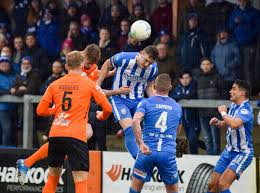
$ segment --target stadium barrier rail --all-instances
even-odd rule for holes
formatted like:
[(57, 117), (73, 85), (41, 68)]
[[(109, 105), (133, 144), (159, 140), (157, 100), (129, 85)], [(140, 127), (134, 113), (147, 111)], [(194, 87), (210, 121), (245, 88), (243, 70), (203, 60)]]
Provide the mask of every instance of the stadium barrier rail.
[[(25, 95), (21, 97), (19, 97), (11, 95), (4, 95), (0, 96), (0, 102), (18, 103), (23, 104), (23, 143), (22, 147), (25, 148), (32, 148), (33, 136), (33, 120), (34, 116), (33, 111), (33, 104), (36, 104), (40, 102), (41, 96), (31, 95)], [(181, 107), (192, 108), (216, 108), (219, 106), (225, 104), (223, 105), (229, 106), (231, 102), (227, 100), (209, 100), (194, 99), (190, 100), (180, 100), (179, 103), (183, 106)], [(257, 101), (250, 101), (254, 109), (259, 109), (259, 107), (257, 107)]]

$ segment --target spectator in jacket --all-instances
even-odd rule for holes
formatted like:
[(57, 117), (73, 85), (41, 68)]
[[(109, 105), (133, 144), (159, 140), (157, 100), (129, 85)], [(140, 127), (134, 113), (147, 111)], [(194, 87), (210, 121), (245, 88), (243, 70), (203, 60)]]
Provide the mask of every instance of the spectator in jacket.
[(67, 53), (71, 52), (73, 48), (73, 43), (71, 39), (66, 39), (62, 44), (60, 55), (59, 59), (63, 65), (64, 67), (66, 62), (66, 57)]
[[(201, 62), (201, 73), (198, 77), (197, 82), (197, 91), (198, 99), (210, 99), (214, 100), (219, 99), (221, 98), (222, 88), (223, 83), (221, 78), (214, 69), (214, 66), (212, 62), (209, 58), (203, 58)], [(217, 111), (214, 109), (200, 109), (199, 112), (200, 122), (201, 128), (203, 133), (206, 146), (207, 154), (212, 155), (218, 155), (220, 152), (220, 134), (219, 129), (214, 126), (208, 124), (211, 118), (212, 117), (217, 115)]]
[(211, 46), (214, 46), (216, 42), (216, 38), (219, 26), (224, 25), (227, 23), (230, 15), (233, 10), (234, 6), (234, 4), (229, 2), (226, 0), (212, 0), (214, 1), (207, 5), (204, 11), (204, 16), (203, 29), (205, 30), (209, 37), (209, 41)]
[[(116, 44), (112, 41), (110, 32), (109, 28), (105, 27), (101, 27), (99, 33), (99, 40), (98, 45), (100, 49), (101, 53), (101, 55), (100, 59), (98, 63), (98, 67), (101, 68), (102, 65), (105, 61), (106, 60), (112, 56), (116, 53)], [(102, 88), (109, 89), (111, 89), (112, 83), (112, 78), (106, 78), (102, 85)]]
[(67, 38), (68, 40), (72, 40), (73, 50), (83, 50), (86, 46), (86, 45), (90, 43), (89, 39), (85, 35), (81, 33), (80, 28), (80, 26), (78, 22), (76, 21), (72, 21), (70, 24), (68, 33)]
[(148, 21), (148, 19), (145, 12), (144, 7), (142, 3), (137, 3), (133, 5), (133, 12), (130, 16), (129, 19), (131, 23), (131, 24), (138, 20), (144, 20)]
[(122, 21), (121, 19), (120, 30), (120, 34), (118, 38), (117, 45), (118, 43), (118, 50), (120, 51), (126, 46), (129, 32), (130, 30), (130, 23), (128, 19), (123, 19)]
[(81, 14), (85, 14), (89, 16), (92, 22), (92, 23), (93, 26), (96, 30), (97, 26), (100, 16), (100, 9), (96, 1), (97, 0), (83, 0), (82, 3), (81, 7), (80, 5), (80, 10)]
[(104, 19), (102, 24), (101, 22), (100, 25), (101, 26), (107, 26), (109, 28), (111, 35), (111, 36), (113, 40), (117, 40), (118, 36), (120, 33), (120, 23), (123, 17), (121, 14), (120, 9), (121, 8), (117, 5), (113, 5), (111, 8), (111, 16)]
[(176, 42), (174, 41), (172, 36), (168, 30), (167, 30), (164, 29), (160, 31), (154, 42), (155, 45), (159, 44), (157, 43), (162, 43), (167, 45), (168, 46), (169, 54), (170, 56), (174, 56), (175, 58), (176, 48)]
[(170, 56), (169, 53), (169, 49), (167, 44), (162, 43), (158, 43), (156, 47), (157, 47), (158, 53), (158, 57), (157, 61), (158, 69), (159, 74), (164, 73), (168, 73), (172, 79), (173, 80), (178, 76), (179, 72), (179, 66), (176, 62), (174, 58), (175, 57)]
[(88, 38), (90, 43), (97, 42), (98, 40), (98, 32), (92, 24), (92, 20), (90, 16), (83, 14), (81, 17), (81, 25), (80, 32)]
[(249, 81), (252, 85), (256, 78), (254, 72), (256, 68), (255, 66), (256, 52), (256, 47), (257, 37), (260, 32), (260, 11), (251, 6), (250, 0), (240, 0), (237, 7), (233, 11), (229, 19), (229, 28), (235, 37), (240, 47), (241, 54), (242, 60), (241, 71), (242, 79)]
[(182, 12), (182, 17), (180, 19), (180, 32), (182, 33), (188, 30), (188, 25), (187, 23), (188, 19), (187, 19), (189, 14), (193, 12), (195, 12), (197, 13), (199, 17), (200, 25), (203, 26), (203, 22), (206, 16), (204, 14), (205, 7), (204, 3), (200, 0), (189, 0), (187, 5), (184, 8)]
[(211, 57), (212, 61), (215, 66), (218, 73), (222, 76), (225, 81), (230, 81), (232, 82), (239, 77), (239, 71), (238, 71), (240, 67), (240, 54), (238, 46), (235, 40), (230, 37), (228, 32), (226, 28), (223, 28), (219, 30), (219, 31), (217, 39), (218, 39), (216, 44), (214, 48), (211, 53)]
[[(198, 113), (196, 109), (188, 108), (183, 108), (183, 116), (182, 121), (185, 131), (186, 137), (188, 138), (189, 142), (190, 153), (193, 154), (198, 154), (199, 137), (200, 131), (199, 121), (198, 117)], [(171, 97), (177, 101), (181, 100), (182, 99), (196, 99), (197, 97), (197, 87), (196, 82), (192, 79), (192, 75), (191, 72), (183, 70), (180, 74), (179, 78), (179, 82), (176, 88), (170, 93), (170, 97)]]
[(53, 62), (52, 67), (52, 74), (40, 87), (40, 92), (38, 92), (42, 95), (44, 94), (47, 88), (51, 83), (60, 78), (63, 76), (64, 72), (63, 66), (61, 62), (57, 60)]
[[(0, 144), (5, 146), (12, 145), (11, 139), (12, 133), (12, 113), (15, 109), (15, 105), (14, 104), (6, 103), (2, 103), (1, 101), (0, 106), (0, 136), (1, 136), (0, 140)], [(0, 59), (0, 95), (5, 94), (10, 94), (10, 90), (15, 80), (15, 73), (12, 71), (10, 59), (6, 57), (1, 56)]]
[(21, 59), (24, 55), (25, 47), (23, 39), (21, 36), (16, 36), (13, 41), (14, 46), (13, 61), (16, 64), (20, 64), (21, 60)]
[(47, 53), (49, 57), (56, 58), (58, 55), (60, 51), (60, 47), (61, 41), (59, 35), (59, 26), (57, 20), (55, 20), (54, 15), (54, 13), (52, 13), (52, 10), (48, 8), (47, 7), (44, 11), (44, 15), (42, 21), (41, 20), (37, 30), (37, 39), (40, 45)]
[(172, 5), (166, 0), (158, 0), (159, 4), (159, 6), (152, 12), (150, 20), (155, 34), (158, 34), (162, 29), (166, 29), (170, 31), (171, 34), (172, 30), (172, 14), (173, 16), (172, 9)]
[(51, 67), (49, 59), (47, 53), (39, 46), (37, 44), (35, 35), (32, 33), (27, 33), (25, 39), (26, 48), (24, 54), (26, 56), (30, 56), (32, 60), (32, 68), (35, 69), (39, 69), (42, 80), (44, 80), (48, 78), (48, 77), (51, 73)]
[(30, 3), (28, 10), (27, 21), (27, 32), (36, 32), (37, 26), (38, 21), (39, 21), (42, 14), (41, 5), (41, 1), (39, 0), (32, 0)]
[(32, 94), (34, 95), (39, 94), (39, 87), (41, 83), (41, 79), (38, 70), (34, 70), (32, 67), (32, 61), (31, 57), (26, 56), (24, 57), (23, 58), (21, 64), (21, 73), (17, 75), (13, 86), (12, 87), (10, 91), (12, 95), (21, 96), (25, 95), (26, 94)]
[(122, 18), (127, 18), (129, 15), (128, 9), (126, 8), (120, 0), (111, 0), (111, 4), (106, 8), (105, 9), (103, 13), (99, 22), (99, 24), (106, 24), (105, 20), (106, 21), (110, 21), (112, 20), (111, 16), (112, 17), (111, 13), (112, 9), (113, 6), (117, 6), (118, 10), (119, 10), (119, 14), (121, 17)]
[(185, 32), (181, 37), (179, 41), (177, 46), (176, 57), (177, 63), (180, 64), (183, 69), (186, 69), (192, 71), (193, 75), (197, 76), (199, 69), (200, 62), (203, 57), (208, 57), (209, 55), (209, 45), (207, 41), (208, 39), (207, 35), (203, 32), (199, 26), (198, 15), (197, 13), (193, 12), (188, 15), (188, 31)]

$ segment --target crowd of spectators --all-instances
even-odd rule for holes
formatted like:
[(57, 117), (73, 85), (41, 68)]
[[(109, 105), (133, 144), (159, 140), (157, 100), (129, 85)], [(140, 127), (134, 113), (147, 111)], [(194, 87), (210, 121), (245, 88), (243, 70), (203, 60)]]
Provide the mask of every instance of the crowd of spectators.
[[(260, 53), (260, 11), (252, 6), (250, 0), (237, 0), (237, 5), (223, 0), (213, 1), (207, 5), (203, 0), (188, 0), (179, 17), (179, 29), (178, 38), (172, 36), (172, 19), (173, 13), (171, 2), (166, 0), (158, 0), (156, 8), (150, 13), (146, 13), (146, 8), (142, 1), (135, 0), (130, 14), (128, 7), (119, 0), (111, 0), (109, 5), (103, 11), (95, 0), (11, 0), (0, 5), (0, 94), (9, 94), (19, 96), (26, 94), (32, 94), (36, 95), (43, 94), (49, 84), (66, 73), (64, 66), (66, 54), (74, 49), (83, 50), (88, 44), (93, 43), (97, 44), (101, 50), (101, 58), (98, 64), (99, 69), (104, 61), (116, 53), (123, 51), (139, 51), (149, 44), (155, 44), (159, 52), (158, 65), (159, 73), (168, 72), (172, 78), (176, 79), (177, 87), (170, 95), (176, 100), (185, 99), (226, 99), (232, 81), (239, 78), (248, 80), (254, 87), (255, 94), (259, 91), (256, 83), (260, 81), (259, 57)], [(184, 125), (186, 134), (190, 142), (190, 153), (198, 153), (200, 129), (202, 130), (208, 154), (220, 154), (220, 137), (219, 132), (215, 127), (210, 127), (208, 123), (211, 116), (215, 115), (216, 111), (212, 109), (204, 110), (198, 110), (184, 109)], [(0, 145), (17, 145), (16, 130), (21, 126), (22, 116), (20, 108), (8, 103), (0, 103)], [(144, 42), (140, 42), (129, 35), (130, 26), (135, 21), (141, 19), (148, 21), (152, 27), (152, 36)], [(37, 119), (35, 130), (44, 130), (47, 126)], [(110, 89), (112, 78), (108, 78), (101, 87)]]

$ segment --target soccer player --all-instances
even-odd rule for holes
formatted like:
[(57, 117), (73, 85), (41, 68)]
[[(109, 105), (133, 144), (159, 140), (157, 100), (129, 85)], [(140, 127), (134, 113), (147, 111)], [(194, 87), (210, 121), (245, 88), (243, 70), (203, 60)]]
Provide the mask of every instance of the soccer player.
[(230, 193), (229, 189), (232, 184), (236, 179), (238, 180), (245, 169), (249, 166), (252, 161), (254, 153), (253, 146), (252, 138), (253, 120), (253, 110), (248, 100), (250, 93), (250, 86), (246, 81), (242, 80), (236, 80), (233, 85), (230, 91), (230, 100), (234, 103), (232, 103), (228, 112), (226, 106), (222, 105), (218, 107), (218, 111), (222, 116), (223, 120), (218, 120), (215, 116), (210, 120), (210, 124), (216, 126), (221, 129), (227, 129), (226, 136), (227, 144), (219, 159), (211, 176), (211, 177), (208, 189), (208, 193), (214, 193), (218, 192), (223, 193)]
[(113, 56), (105, 62), (102, 66), (97, 83), (100, 86), (112, 67), (116, 68), (115, 72), (113, 85), (113, 89), (121, 88), (119, 87), (124, 86), (130, 87), (130, 93), (111, 97), (112, 104), (114, 116), (115, 118), (123, 129), (125, 134), (125, 145), (127, 150), (129, 151), (133, 158), (136, 158), (139, 149), (136, 143), (134, 134), (132, 126), (132, 117), (135, 112), (138, 103), (142, 100), (144, 95), (144, 91), (146, 90), (148, 96), (152, 96), (154, 92), (153, 85), (154, 80), (157, 76), (158, 70), (156, 62), (155, 62), (158, 56), (158, 52), (156, 46), (148, 46), (139, 52), (122, 52), (117, 54)]
[[(81, 53), (84, 57), (84, 58), (81, 69), (82, 69), (82, 75), (87, 77), (94, 81), (96, 81), (99, 73), (98, 68), (96, 64), (99, 60), (100, 56), (100, 50), (98, 46), (94, 44), (89, 44)], [(18, 179), (21, 184), (25, 184), (24, 183), (26, 179), (26, 175), (30, 167), (31, 167), (37, 162), (40, 160), (47, 158), (48, 154), (49, 143), (46, 143), (40, 147), (37, 151), (27, 158), (25, 159), (20, 159), (17, 161), (18, 171)], [(103, 90), (107, 97), (114, 95), (121, 94), (125, 94), (129, 93), (129, 88), (127, 87), (121, 87), (121, 88), (113, 90)], [(92, 137), (93, 133), (91, 125), (88, 122), (87, 127), (87, 141)], [(91, 102), (92, 106), (94, 102)]]
[[(175, 157), (176, 159), (176, 135), (180, 132), (182, 125), (181, 126), (182, 116), (182, 108), (175, 100), (168, 96), (169, 92), (172, 88), (170, 76), (167, 74), (160, 74), (155, 81), (155, 96), (143, 100), (139, 103), (133, 119), (133, 126), (137, 142), (139, 146), (140, 150), (138, 153), (135, 163), (132, 176), (132, 181), (129, 193), (140, 193), (145, 182), (148, 182), (152, 176), (154, 167), (158, 168), (160, 176), (166, 187), (167, 193), (178, 193), (178, 172)], [(140, 124), (143, 119), (143, 133)]]
[[(81, 64), (83, 60), (83, 57), (81, 53), (77, 51), (71, 51), (66, 58), (66, 64), (65, 66), (68, 71), (68, 74), (54, 82), (49, 86), (42, 98), (37, 108), (37, 114), (40, 116), (49, 116), (55, 113), (55, 117), (49, 135), (49, 148), (48, 152), (49, 170), (48, 180), (43, 189), (42, 193), (55, 193), (60, 176), (65, 156), (67, 156), (69, 164), (72, 169), (72, 173), (75, 184), (75, 193), (87, 193), (87, 179), (89, 167), (89, 160), (88, 149), (86, 141), (87, 138), (86, 133), (86, 125), (88, 121), (88, 112), (90, 101), (93, 97), (97, 104), (98, 104), (102, 107), (103, 111), (97, 111), (97, 117), (99, 120), (103, 120), (107, 119), (112, 111), (112, 108), (106, 97), (95, 83), (88, 78), (81, 76)], [(55, 108), (49, 108), (50, 104), (54, 104)]]

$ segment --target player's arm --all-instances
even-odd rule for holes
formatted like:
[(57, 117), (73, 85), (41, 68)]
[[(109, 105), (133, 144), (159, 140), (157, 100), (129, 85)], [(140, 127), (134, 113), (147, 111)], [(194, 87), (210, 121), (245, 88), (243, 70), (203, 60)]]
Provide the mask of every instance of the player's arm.
[(126, 86), (123, 86), (118, 89), (112, 90), (110, 90), (102, 89), (102, 90), (105, 94), (107, 97), (113, 96), (116, 95), (124, 94), (124, 95), (129, 93), (130, 92), (130, 88)]
[(215, 117), (211, 118), (211, 119), (209, 123), (211, 125), (213, 125), (221, 129), (226, 129), (227, 127), (227, 125), (225, 121), (222, 121)]
[(148, 81), (146, 88), (146, 92), (149, 98), (150, 97), (155, 95), (154, 82), (155, 81)]
[(225, 105), (222, 105), (218, 107), (218, 110), (221, 115), (223, 119), (223, 122), (227, 125), (229, 125), (231, 129), (237, 129), (241, 126), (243, 125), (243, 124), (246, 120), (248, 116), (245, 115), (250, 113), (247, 111), (249, 110), (244, 109), (246, 112), (247, 113), (243, 116), (244, 122), (241, 117), (237, 116), (239, 117), (232, 117), (227, 114), (227, 109)]
[(49, 86), (41, 99), (40, 102), (37, 107), (36, 112), (38, 116), (50, 116), (54, 114), (55, 114), (55, 110), (54, 105), (51, 109), (50, 106), (52, 103), (52, 98), (51, 87)]
[(100, 106), (101, 106), (102, 110), (97, 112), (97, 118), (102, 121), (107, 119), (110, 115), (112, 112), (112, 107), (108, 100), (106, 96), (103, 92), (101, 88), (97, 85), (95, 86), (94, 86), (92, 90), (93, 96), (94, 99), (96, 103)]
[(142, 135), (141, 122), (144, 116), (144, 113), (142, 112), (137, 112), (134, 114), (133, 123), (133, 128), (137, 143), (140, 147), (141, 144), (144, 144), (142, 137)]
[(97, 85), (101, 86), (101, 84), (102, 84), (104, 80), (107, 76), (109, 72), (112, 67), (112, 65), (110, 61), (110, 59), (107, 59), (104, 64), (103, 64), (99, 73), (99, 76), (97, 81)]

